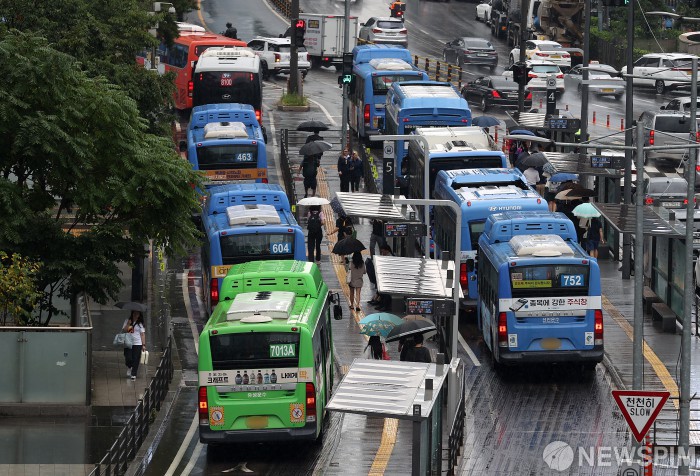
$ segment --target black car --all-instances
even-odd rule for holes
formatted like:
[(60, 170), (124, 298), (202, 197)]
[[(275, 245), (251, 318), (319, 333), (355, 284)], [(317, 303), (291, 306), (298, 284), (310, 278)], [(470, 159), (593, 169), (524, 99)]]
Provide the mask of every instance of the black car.
[(464, 64), (481, 65), (489, 66), (492, 73), (495, 69), (498, 62), (498, 54), (491, 43), (487, 40), (481, 38), (469, 37), (461, 37), (445, 44), (443, 51), (443, 59), (447, 62), (457, 63), (461, 68)]
[[(502, 76), (484, 76), (466, 84), (461, 91), (462, 96), (470, 103), (478, 102), (482, 110), (485, 111), (492, 106), (518, 107), (518, 84), (508, 77)], [(530, 108), (532, 104), (532, 93), (526, 91), (525, 104), (525, 108)]]

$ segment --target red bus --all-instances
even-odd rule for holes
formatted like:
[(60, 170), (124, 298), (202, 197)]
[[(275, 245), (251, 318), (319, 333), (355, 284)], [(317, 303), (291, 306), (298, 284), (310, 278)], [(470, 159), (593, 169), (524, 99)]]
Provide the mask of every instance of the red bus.
[[(156, 53), (159, 59), (158, 69), (160, 73), (172, 72), (176, 74), (175, 84), (176, 88), (174, 99), (176, 110), (190, 110), (193, 106), (192, 96), (193, 90), (193, 75), (194, 67), (200, 55), (208, 48), (212, 46), (238, 46), (247, 47), (246, 43), (243, 41), (208, 32), (203, 27), (192, 24), (178, 22), (179, 36), (170, 48), (162, 42)], [(139, 64), (145, 64), (145, 54), (136, 59)]]

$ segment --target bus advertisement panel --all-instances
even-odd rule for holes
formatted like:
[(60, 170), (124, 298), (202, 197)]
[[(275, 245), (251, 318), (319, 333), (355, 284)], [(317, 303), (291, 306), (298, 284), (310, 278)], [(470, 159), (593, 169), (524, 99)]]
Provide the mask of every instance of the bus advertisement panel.
[(267, 155), (263, 132), (257, 120), (252, 106), (245, 104), (213, 104), (194, 107), (188, 128), (187, 157), (194, 170), (200, 170), (205, 176), (205, 187), (236, 181), (254, 181), (267, 183)]
[[(174, 97), (175, 109), (183, 111), (193, 108), (192, 95), (192, 83), (194, 67), (202, 53), (211, 47), (246, 47), (246, 42), (207, 32), (202, 26), (178, 22), (179, 37), (174, 40), (171, 47), (163, 42), (156, 50), (157, 62), (157, 69), (160, 74), (169, 73), (175, 74), (175, 90)], [(137, 63), (146, 67), (153, 68), (150, 59), (151, 54), (147, 49), (137, 55)]]
[(262, 75), (259, 58), (250, 48), (222, 47), (208, 48), (200, 57), (194, 70), (192, 87), (193, 101), (193, 106), (209, 104), (237, 103), (251, 105), (254, 109), (258, 122), (262, 124)]
[(291, 259), (306, 260), (306, 254), (304, 233), (289, 209), (289, 203), (285, 193), (279, 185), (255, 184), (232, 184), (210, 188), (202, 217), (203, 228), (206, 234), (206, 241), (202, 247), (202, 265), (205, 305), (210, 312), (218, 302), (223, 279), (233, 265), (257, 260), (276, 259)]
[[(574, 240), (565, 240), (557, 234), (519, 234), (506, 241), (493, 242), (486, 231), (479, 240), (479, 291), (477, 308), (479, 329), (498, 364), (512, 364), (530, 362), (581, 362), (590, 370), (603, 359), (603, 322), (600, 271), (596, 260), (590, 258)], [(493, 225), (498, 227), (498, 220), (494, 220)], [(515, 225), (510, 219), (508, 225)]]
[[(470, 126), (472, 117), (471, 111), (466, 101), (451, 83), (430, 81), (393, 82), (387, 93), (385, 117), (385, 133), (391, 135), (403, 135), (411, 133), (418, 127)], [(407, 153), (407, 147), (404, 141), (397, 141), (396, 150), (396, 171), (397, 176), (402, 174), (402, 162)]]
[[(460, 282), (465, 298), (462, 302), (462, 306), (469, 307), (475, 306), (477, 297), (478, 242), (487, 220), (492, 214), (507, 211), (548, 211), (547, 202), (530, 187), (521, 172), (516, 169), (472, 169), (460, 171), (442, 171), (438, 173), (434, 195), (436, 199), (452, 200), (459, 205), (462, 211), (462, 225), (460, 251)], [(452, 210), (445, 207), (435, 207), (433, 211), (433, 233), (436, 257), (443, 250), (454, 250), (456, 219)]]
[(386, 97), (388, 90), (394, 82), (429, 80), (428, 74), (413, 65), (410, 51), (404, 48), (387, 45), (378, 44), (356, 46), (353, 50), (353, 76), (349, 90), (348, 117), (350, 127), (362, 141), (369, 136), (378, 134), (384, 128)]
[(224, 281), (221, 291), (221, 299), (200, 335), (198, 364), (199, 384), (198, 400), (199, 438), (201, 443), (223, 443), (316, 440), (320, 438), (327, 414), (326, 406), (331, 397), (334, 377), (334, 362), (330, 316), (331, 302), (328, 289), (315, 263), (288, 260), (250, 262), (233, 266)]

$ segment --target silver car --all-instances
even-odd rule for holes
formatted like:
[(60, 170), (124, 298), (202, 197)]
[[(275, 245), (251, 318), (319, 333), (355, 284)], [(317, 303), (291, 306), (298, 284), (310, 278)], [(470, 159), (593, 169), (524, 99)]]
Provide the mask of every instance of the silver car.
[(401, 19), (390, 17), (371, 17), (365, 23), (361, 23), (361, 27), (358, 34), (358, 43), (395, 44), (407, 47), (408, 43), (408, 36), (406, 27)]
[[(613, 76), (615, 69), (606, 65), (599, 64), (589, 66), (589, 85), (588, 89), (590, 94), (602, 96), (607, 95), (613, 96), (618, 100), (625, 94), (625, 82), (621, 77)], [(583, 87), (583, 68), (581, 64), (570, 69), (564, 76), (565, 87), (569, 90), (575, 90), (581, 95)]]

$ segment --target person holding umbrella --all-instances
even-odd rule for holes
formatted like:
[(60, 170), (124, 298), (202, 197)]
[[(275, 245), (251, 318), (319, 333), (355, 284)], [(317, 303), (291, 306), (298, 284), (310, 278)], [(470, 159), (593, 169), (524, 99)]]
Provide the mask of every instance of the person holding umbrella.
[(337, 240), (340, 241), (347, 237), (352, 235), (353, 231), (353, 224), (350, 218), (344, 213), (339, 213), (335, 223), (336, 229), (328, 233), (329, 235), (338, 234)]
[(360, 296), (362, 287), (364, 283), (364, 274), (366, 274), (366, 269), (361, 252), (357, 251), (353, 253), (348, 272), (350, 273), (348, 284), (350, 291), (350, 311), (361, 311), (360, 304)]
[(142, 311), (132, 309), (130, 317), (125, 320), (123, 327), (124, 332), (132, 334), (133, 340), (133, 344), (131, 348), (125, 348), (124, 351), (127, 369), (127, 376), (134, 380), (136, 379), (142, 351), (146, 347), (145, 328)]
[(402, 349), (401, 360), (409, 362), (417, 362), (432, 363), (432, 358), (428, 348), (423, 346), (424, 339), (423, 334), (413, 334), (411, 338), (407, 338), (404, 344), (405, 349)]
[(308, 190), (311, 189), (312, 196), (315, 196), (317, 185), (317, 174), (320, 163), (321, 155), (305, 155), (299, 168), (299, 172), (303, 177), (303, 183), (305, 191), (304, 198), (308, 197)]
[(310, 206), (307, 218), (307, 253), (309, 262), (315, 262), (320, 266), (321, 258), (321, 242), (323, 238), (323, 227), (325, 223), (325, 218), (321, 210), (321, 206)]

